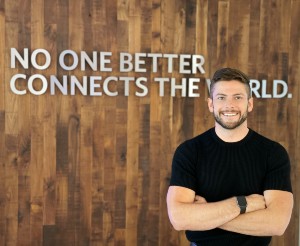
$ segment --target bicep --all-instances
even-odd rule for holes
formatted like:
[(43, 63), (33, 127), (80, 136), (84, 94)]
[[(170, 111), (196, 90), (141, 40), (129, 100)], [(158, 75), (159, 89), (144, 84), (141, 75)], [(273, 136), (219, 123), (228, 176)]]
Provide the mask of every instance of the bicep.
[(174, 203), (193, 203), (195, 198), (195, 191), (192, 190), (188, 188), (179, 186), (170, 186), (168, 190), (167, 197), (167, 201), (168, 205), (170, 205)]
[(269, 209), (280, 214), (285, 217), (289, 220), (292, 212), (293, 206), (293, 194), (290, 192), (278, 190), (266, 190), (265, 192), (264, 190), (264, 195), (267, 209)]
[(184, 220), (181, 216), (187, 217), (183, 215), (186, 214), (186, 209), (183, 209), (185, 204), (192, 203), (193, 203), (195, 196), (195, 192), (192, 190), (184, 187), (178, 186), (170, 186), (168, 190), (167, 197), (167, 208), (169, 217), (171, 222), (176, 230), (180, 230), (182, 229), (180, 225)]

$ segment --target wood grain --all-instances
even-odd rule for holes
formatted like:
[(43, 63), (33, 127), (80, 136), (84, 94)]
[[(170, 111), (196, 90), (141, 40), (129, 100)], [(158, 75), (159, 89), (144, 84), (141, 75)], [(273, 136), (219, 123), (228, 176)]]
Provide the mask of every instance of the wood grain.
[[(292, 94), (292, 98), (269, 99), (255, 98), (255, 107), (249, 118), (250, 127), (284, 145), (290, 154), (295, 202), (294, 210), (289, 227), (283, 236), (273, 238), (271, 245), (290, 246), (299, 244), (300, 149), (300, 88), (299, 84), (300, 70), (300, 3), (296, 0), (277, 0), (271, 1), (251, 0), (142, 0), (50, 0), (0, 0), (0, 132), (0, 245), (89, 245), (118, 246), (127, 245), (180, 246), (189, 245), (183, 232), (177, 232), (171, 226), (168, 218), (165, 199), (170, 178), (172, 157), (177, 145), (213, 126), (214, 120), (207, 108), (208, 91), (206, 82), (217, 68), (228, 66), (240, 68), (255, 80), (267, 80), (267, 91), (272, 93), (272, 81), (277, 78), (288, 82), (288, 92)], [(82, 82), (83, 76), (101, 76), (102, 80), (110, 76), (121, 77), (146, 78), (147, 96), (137, 97), (134, 92), (141, 91), (132, 80), (127, 86), (123, 81), (111, 82), (108, 89), (118, 92), (118, 96), (106, 96), (102, 87), (95, 89), (102, 92), (102, 96), (82, 96), (78, 89), (75, 96), (64, 95), (57, 90), (55, 95), (51, 95), (50, 87), (44, 95), (36, 96), (28, 91), (26, 95), (16, 95), (10, 88), (10, 78), (18, 73), (27, 75), (42, 74), (48, 81), (53, 74), (61, 81), (64, 76), (75, 76)], [(205, 57), (205, 74), (180, 74), (178, 60), (174, 60), (173, 71), (169, 74), (167, 59), (158, 59), (157, 72), (151, 72), (153, 66), (151, 58), (145, 58), (146, 72), (131, 71), (124, 73), (119, 71), (120, 60), (118, 56), (120, 52), (130, 53), (185, 54), (199, 54)], [(93, 52), (112, 52), (110, 67), (114, 72), (99, 72), (99, 61), (97, 72), (88, 67), (84, 72), (79, 67), (71, 71), (65, 71), (59, 65), (57, 59), (63, 50), (84, 51), (90, 56)], [(46, 70), (40, 71), (34, 68), (30, 61), (30, 69), (25, 69), (18, 61), (15, 69), (10, 67), (10, 48), (16, 48), (21, 54), (26, 47), (30, 53), (39, 48), (46, 49), (51, 55), (51, 65)], [(200, 97), (191, 98), (181, 96), (179, 89), (172, 97), (170, 82), (164, 84), (164, 96), (160, 96), (160, 85), (153, 80), (159, 77), (175, 78), (178, 85), (182, 79), (200, 78), (199, 89)], [(18, 90), (28, 90), (28, 82), (20, 80), (17, 85)], [(37, 57), (37, 63), (42, 64), (44, 60), (42, 55)], [(35, 82), (34, 89), (39, 90), (43, 84)], [(123, 93), (129, 88), (129, 96)], [(73, 62), (68, 56), (66, 62)]]

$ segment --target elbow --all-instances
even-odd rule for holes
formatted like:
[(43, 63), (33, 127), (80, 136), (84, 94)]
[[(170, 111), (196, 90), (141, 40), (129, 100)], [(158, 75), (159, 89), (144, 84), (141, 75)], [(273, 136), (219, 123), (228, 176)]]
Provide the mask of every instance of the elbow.
[(175, 216), (173, 215), (169, 215), (169, 218), (171, 223), (173, 227), (176, 231), (181, 231), (185, 230), (185, 229), (181, 220)]
[(170, 206), (168, 203), (168, 209), (167, 207), (168, 212), (168, 216), (171, 224), (176, 231), (180, 231), (185, 230), (184, 225), (183, 227), (184, 222), (183, 217), (182, 219), (181, 212), (174, 206)]
[(273, 229), (273, 236), (282, 236), (285, 232), (287, 228), (287, 225), (275, 225)]
[(285, 230), (277, 229), (273, 231), (272, 236), (282, 236), (284, 234)]
[(185, 221), (183, 217), (179, 215), (181, 214), (178, 212), (173, 211), (169, 211), (168, 216), (169, 214), (169, 219), (173, 227), (176, 231), (180, 231), (187, 230), (187, 224), (186, 226)]
[(176, 231), (183, 231), (184, 229), (179, 225), (171, 222), (171, 223), (173, 227)]
[(284, 219), (281, 221), (277, 221), (277, 223), (274, 223), (272, 234), (272, 236), (282, 236), (285, 232), (288, 226), (290, 220), (288, 219), (289, 220), (285, 219)]
[(278, 223), (277, 229), (275, 231), (275, 235), (278, 236), (282, 236), (285, 232), (290, 222), (291, 218), (291, 211), (290, 213), (286, 215), (281, 217), (281, 219)]

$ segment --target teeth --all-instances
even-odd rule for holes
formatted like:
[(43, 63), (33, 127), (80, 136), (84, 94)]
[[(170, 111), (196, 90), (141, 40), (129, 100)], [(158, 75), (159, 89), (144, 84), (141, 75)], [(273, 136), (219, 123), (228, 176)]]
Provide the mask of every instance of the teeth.
[(224, 113), (225, 116), (233, 116), (237, 115), (237, 113)]

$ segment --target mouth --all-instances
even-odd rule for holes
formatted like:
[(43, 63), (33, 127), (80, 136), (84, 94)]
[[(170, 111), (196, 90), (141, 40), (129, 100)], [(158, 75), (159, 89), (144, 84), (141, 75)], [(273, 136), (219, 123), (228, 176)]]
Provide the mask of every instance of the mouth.
[(233, 117), (238, 115), (238, 113), (236, 112), (222, 112), (221, 114), (227, 117)]

